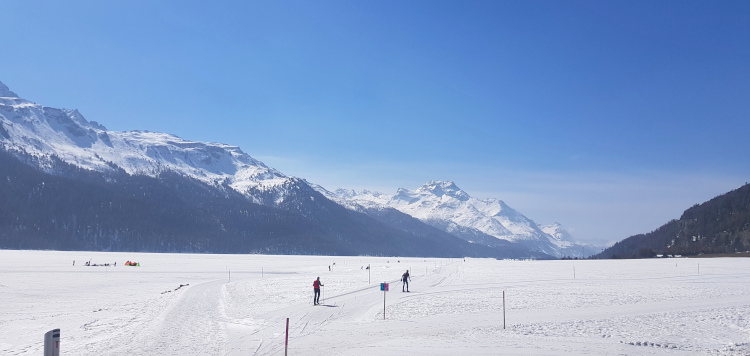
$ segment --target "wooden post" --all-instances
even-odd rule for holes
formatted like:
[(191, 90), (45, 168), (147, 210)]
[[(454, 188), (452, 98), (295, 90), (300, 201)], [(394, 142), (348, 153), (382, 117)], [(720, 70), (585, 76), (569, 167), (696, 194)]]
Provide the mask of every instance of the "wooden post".
[(285, 349), (285, 356), (287, 355), (288, 349), (288, 336), (289, 322), (289, 318), (287, 318), (286, 321), (286, 332)]

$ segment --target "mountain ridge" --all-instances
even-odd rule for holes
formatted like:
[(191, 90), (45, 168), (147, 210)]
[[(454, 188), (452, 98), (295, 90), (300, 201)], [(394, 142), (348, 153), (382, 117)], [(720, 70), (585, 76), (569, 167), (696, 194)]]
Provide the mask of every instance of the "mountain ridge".
[(672, 220), (651, 232), (631, 236), (616, 243), (595, 256), (595, 258), (649, 258), (659, 256), (673, 256), (678, 255), (687, 256), (721, 254), (736, 254), (750, 251), (750, 184), (746, 184), (741, 187), (716, 197), (700, 204), (696, 204), (685, 210), (679, 219)]
[[(89, 121), (77, 110), (51, 108), (20, 98), (0, 81), (0, 149), (49, 175), (75, 179), (92, 185), (107, 182), (124, 182), (136, 190), (138, 185), (127, 182), (136, 181), (151, 187), (161, 186), (173, 200), (182, 195), (173, 189), (177, 186), (194, 186), (193, 192), (205, 200), (222, 196), (236, 206), (246, 204), (236, 199), (243, 197), (250, 203), (284, 211), (294, 216), (283, 215), (301, 225), (314, 224), (315, 238), (319, 242), (338, 240), (342, 245), (332, 250), (356, 252), (356, 246), (366, 246), (366, 251), (406, 251), (413, 254), (421, 249), (408, 240), (427, 242), (432, 239), (441, 243), (423, 251), (462, 252), (479, 256), (500, 256), (504, 258), (548, 258), (556, 253), (553, 246), (530, 249), (514, 245), (518, 241), (496, 241), (495, 237), (472, 227), (448, 222), (449, 228), (432, 229), (443, 224), (437, 219), (424, 219), (428, 214), (418, 209), (404, 211), (374, 204), (367, 207), (333, 198), (333, 194), (302, 179), (285, 175), (248, 155), (237, 146), (186, 140), (172, 134), (144, 131), (110, 131), (95, 121)], [(480, 200), (474, 199), (450, 181), (430, 181), (417, 193), (406, 190), (399, 191), (410, 199), (419, 199), (429, 195), (443, 199), (444, 203), (433, 202), (435, 207), (448, 211), (451, 205), (465, 210), (456, 214), (477, 213)], [(493, 220), (486, 217), (485, 222), (495, 228), (494, 232), (510, 238), (515, 234), (495, 220), (525, 217), (498, 200), (487, 200), (481, 209), (496, 215)], [(525, 227), (513, 226), (518, 232), (531, 231), (545, 234), (529, 219)], [(232, 234), (241, 234), (239, 218), (217, 214), (233, 221), (235, 230)], [(377, 243), (390, 244), (395, 248), (378, 248)], [(113, 194), (114, 187), (107, 187), (102, 194)], [(456, 233), (473, 237), (469, 239), (456, 237)], [(160, 195), (152, 192), (143, 201)], [(217, 206), (225, 203), (202, 201)], [(319, 251), (307, 244), (307, 251)], [(182, 196), (183, 202), (195, 199)], [(401, 201), (401, 205), (408, 206), (409, 201)], [(34, 191), (40, 187), (25, 187)], [(371, 239), (379, 235), (380, 242)], [(195, 216), (196, 212), (192, 210), (188, 215)], [(462, 204), (471, 200), (473, 205)], [(298, 251), (291, 247), (285, 251)], [(395, 241), (390, 235), (399, 236)], [(16, 228), (28, 228), (17, 224)]]
[(520, 244), (538, 253), (560, 257), (566, 256), (585, 257), (586, 250), (591, 254), (599, 249), (575, 241), (569, 233), (556, 239), (542, 231), (537, 224), (498, 199), (477, 199), (462, 190), (452, 181), (440, 181), (432, 180), (413, 191), (400, 187), (394, 195), (390, 195), (366, 190), (359, 192), (352, 190), (339, 189), (333, 192), (318, 187), (322, 193), (343, 206), (359, 211), (378, 211), (391, 208), (414, 217), (434, 227), (457, 236), (469, 242), (492, 246), (502, 241)]

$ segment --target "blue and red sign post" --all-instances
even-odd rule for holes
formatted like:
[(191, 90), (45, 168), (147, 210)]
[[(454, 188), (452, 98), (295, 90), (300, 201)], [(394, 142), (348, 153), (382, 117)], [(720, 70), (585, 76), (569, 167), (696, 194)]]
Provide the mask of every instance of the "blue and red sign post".
[(386, 282), (382, 283), (381, 284), (381, 289), (384, 293), (384, 321), (386, 318), (386, 292), (389, 291), (389, 284)]

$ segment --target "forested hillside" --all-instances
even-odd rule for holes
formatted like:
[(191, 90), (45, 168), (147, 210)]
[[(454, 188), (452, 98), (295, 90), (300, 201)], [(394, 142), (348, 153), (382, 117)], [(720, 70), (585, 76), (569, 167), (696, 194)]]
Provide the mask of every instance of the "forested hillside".
[[(327, 199), (300, 180), (289, 180), (289, 193), (278, 209), (253, 203), (246, 197), (227, 187), (211, 187), (202, 182), (168, 171), (156, 177), (129, 175), (117, 169), (107, 173), (91, 171), (70, 165), (53, 157), (49, 162), (38, 162), (33, 156), (0, 150), (0, 248), (74, 250), (170, 252), (294, 254), (435, 256), (446, 257), (478, 256), (487, 257), (504, 257), (508, 251), (470, 244), (455, 237), (442, 234), (418, 234), (385, 224), (365, 215), (348, 210)], [(40, 171), (36, 166), (46, 166), (53, 174)]]
[(702, 204), (697, 204), (685, 211), (679, 219), (671, 221), (654, 231), (646, 234), (635, 235), (617, 243), (597, 256), (601, 258), (640, 258), (653, 257), (658, 254), (671, 255), (688, 255), (738, 253), (750, 250), (750, 185), (746, 184), (740, 188), (715, 198)]
[[(0, 185), (0, 247), (19, 249), (108, 250), (178, 252), (263, 252), (294, 251), (287, 245), (291, 239), (304, 241), (303, 236), (314, 233), (315, 228), (301, 218), (282, 211), (250, 203), (241, 196), (231, 196), (230, 191), (211, 190), (192, 180), (168, 173), (156, 178), (141, 176), (130, 176), (122, 172), (108, 175), (82, 170), (57, 161), (56, 168), (68, 171), (63, 175), (46, 174), (18, 160), (0, 149), (0, 178), (4, 181)], [(272, 244), (266, 244), (271, 238), (278, 241)], [(303, 244), (298, 248), (311, 247)]]

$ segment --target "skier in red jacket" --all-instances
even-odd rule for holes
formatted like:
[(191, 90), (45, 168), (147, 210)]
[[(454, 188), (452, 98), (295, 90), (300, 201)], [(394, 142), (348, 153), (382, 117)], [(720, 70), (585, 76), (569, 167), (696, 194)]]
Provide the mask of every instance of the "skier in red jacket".
[(318, 305), (319, 303), (320, 291), (320, 287), (323, 286), (324, 286), (320, 281), (320, 277), (317, 277), (313, 284), (314, 290), (314, 305)]

